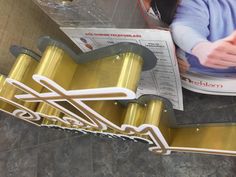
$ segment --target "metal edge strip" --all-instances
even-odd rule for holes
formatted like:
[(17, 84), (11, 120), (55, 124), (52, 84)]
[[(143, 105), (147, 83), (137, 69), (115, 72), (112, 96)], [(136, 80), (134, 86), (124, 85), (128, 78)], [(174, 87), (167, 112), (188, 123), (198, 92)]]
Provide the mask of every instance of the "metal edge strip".
[(53, 39), (48, 36), (45, 36), (38, 39), (38, 49), (42, 52), (46, 51), (47, 46), (52, 45), (56, 46), (62, 49), (68, 53), (77, 63), (85, 63), (91, 61), (96, 60), (110, 56), (119, 55), (117, 54), (125, 53), (129, 52), (134, 53), (142, 57), (144, 62), (142, 70), (144, 71), (153, 69), (156, 66), (157, 60), (156, 56), (148, 49), (146, 47), (133, 43), (125, 42), (119, 43), (109, 46), (94, 50), (89, 52), (77, 54), (73, 51), (66, 45), (63, 43)]
[(40, 55), (33, 51), (24, 47), (16, 45), (14, 45), (10, 46), (10, 50), (9, 48), (11, 54), (16, 58), (21, 54), (25, 54), (30, 56), (37, 61), (40, 61), (41, 57)]

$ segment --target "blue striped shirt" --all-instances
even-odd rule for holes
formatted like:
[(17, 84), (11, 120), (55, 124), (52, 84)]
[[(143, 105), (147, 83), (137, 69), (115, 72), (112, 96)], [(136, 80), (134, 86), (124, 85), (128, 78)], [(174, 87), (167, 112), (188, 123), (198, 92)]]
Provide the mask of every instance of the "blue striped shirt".
[(175, 42), (183, 51), (185, 51), (186, 57), (191, 66), (190, 70), (203, 73), (215, 73), (213, 74), (222, 73), (236, 73), (235, 67), (231, 67), (227, 69), (215, 69), (203, 66), (195, 56), (191, 55), (191, 51), (194, 46), (200, 42), (205, 41), (209, 41), (213, 42), (220, 39), (224, 38), (232, 33), (236, 28), (236, 0), (181, 0), (179, 5), (174, 19), (171, 25), (172, 34)]

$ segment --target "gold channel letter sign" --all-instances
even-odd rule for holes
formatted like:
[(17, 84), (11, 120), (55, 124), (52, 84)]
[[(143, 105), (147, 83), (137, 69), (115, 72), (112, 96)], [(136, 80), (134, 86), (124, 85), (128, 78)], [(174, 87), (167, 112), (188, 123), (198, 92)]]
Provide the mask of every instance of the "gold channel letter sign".
[(147, 49), (141, 46), (135, 44), (123, 43), (90, 52), (83, 54), (77, 55), (71, 51), (68, 47), (61, 43), (46, 37), (40, 39), (39, 44), (39, 48), (42, 52), (42, 57), (29, 50), (15, 46), (11, 48), (12, 53), (16, 56), (16, 61), (7, 77), (2, 75), (0, 78), (0, 109), (5, 112), (18, 118), (34, 124), (38, 126), (57, 127), (64, 129), (79, 131), (85, 133), (94, 133), (146, 142), (150, 145), (149, 150), (158, 154), (169, 154), (173, 151), (227, 155), (236, 155), (236, 126), (231, 124), (227, 125), (220, 124), (199, 126), (199, 125), (188, 127), (180, 127), (176, 125), (172, 108), (168, 100), (154, 95), (146, 95), (136, 98), (136, 91), (142, 70), (148, 70), (155, 66), (156, 62), (155, 56)]

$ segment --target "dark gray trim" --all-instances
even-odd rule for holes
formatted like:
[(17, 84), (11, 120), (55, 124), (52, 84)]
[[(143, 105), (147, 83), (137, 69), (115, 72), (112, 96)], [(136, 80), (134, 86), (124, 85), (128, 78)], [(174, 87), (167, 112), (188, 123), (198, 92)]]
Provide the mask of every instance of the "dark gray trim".
[(73, 51), (67, 46), (61, 42), (54, 40), (47, 36), (46, 36), (39, 38), (38, 45), (38, 49), (42, 52), (44, 52), (47, 47), (47, 46), (52, 45), (56, 46), (62, 49), (67, 53), (78, 63), (85, 63), (91, 61), (96, 60), (107, 57), (129, 52), (134, 53), (142, 57), (144, 61), (142, 70), (144, 71), (152, 69), (156, 66), (157, 60), (156, 56), (148, 49), (146, 47), (133, 43), (124, 42), (105, 47), (88, 52), (84, 53), (81, 53), (77, 54)]
[(23, 47), (16, 45), (12, 45), (9, 50), (10, 50), (10, 53), (16, 58), (21, 54), (25, 54), (30, 56), (37, 61), (40, 61), (41, 58), (42, 57), (33, 51), (24, 47)]

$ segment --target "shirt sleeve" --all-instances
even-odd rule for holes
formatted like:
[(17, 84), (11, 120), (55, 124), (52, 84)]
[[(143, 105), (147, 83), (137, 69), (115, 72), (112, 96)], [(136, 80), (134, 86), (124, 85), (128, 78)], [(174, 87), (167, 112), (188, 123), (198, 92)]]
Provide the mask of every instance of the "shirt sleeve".
[(208, 9), (206, 0), (181, 0), (179, 5), (178, 6), (176, 14), (172, 23), (171, 26), (172, 35), (175, 42), (181, 49), (189, 53), (191, 53), (192, 48), (198, 43), (203, 41), (207, 41), (207, 37), (209, 34), (209, 28), (208, 30), (209, 22), (209, 11)]

